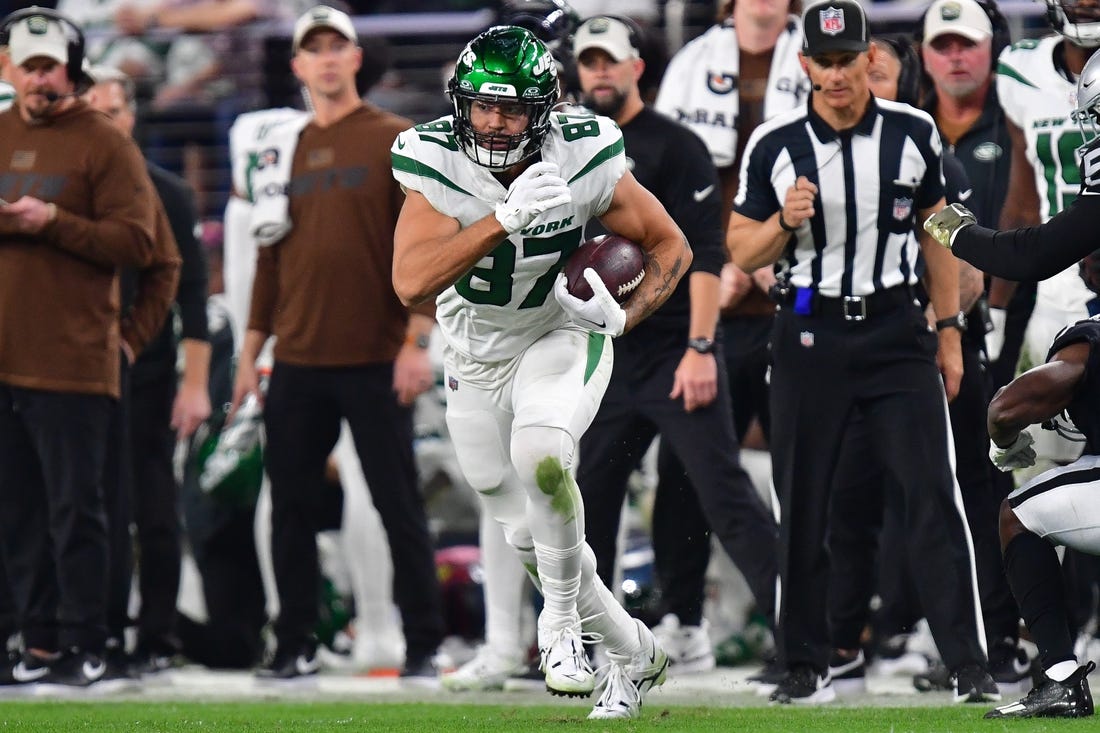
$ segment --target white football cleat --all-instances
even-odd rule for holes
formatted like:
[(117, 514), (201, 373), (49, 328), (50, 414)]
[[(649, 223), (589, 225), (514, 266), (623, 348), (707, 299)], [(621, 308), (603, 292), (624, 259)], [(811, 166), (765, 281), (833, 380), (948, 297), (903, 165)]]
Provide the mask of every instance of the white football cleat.
[(486, 645), (479, 647), (474, 657), (453, 671), (445, 673), (441, 676), (441, 684), (443, 688), (454, 692), (502, 690), (507, 679), (527, 672), (527, 664), (518, 656), (502, 655)]
[(619, 655), (609, 653), (610, 663), (601, 669), (603, 676), (601, 682), (602, 694), (588, 717), (590, 719), (626, 719), (639, 717), (644, 696), (653, 688), (661, 685), (665, 681), (669, 663), (669, 657), (657, 642), (655, 637), (640, 621), (636, 620), (642, 647), (641, 651), (632, 657), (624, 658)]
[(595, 689), (595, 674), (586, 656), (578, 624), (546, 632), (540, 631), (540, 669), (545, 676), (546, 688), (551, 694), (572, 697), (588, 697)]
[(708, 622), (704, 618), (699, 626), (683, 626), (676, 614), (665, 614), (658, 626), (653, 627), (652, 631), (659, 645), (668, 655), (670, 662), (669, 673), (673, 675), (698, 673), (715, 669), (716, 661), (708, 630)]

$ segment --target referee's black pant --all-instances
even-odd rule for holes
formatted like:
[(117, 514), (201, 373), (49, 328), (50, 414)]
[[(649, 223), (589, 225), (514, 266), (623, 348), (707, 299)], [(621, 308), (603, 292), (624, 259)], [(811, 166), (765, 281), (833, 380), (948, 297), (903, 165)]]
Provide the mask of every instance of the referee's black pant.
[[(829, 536), (832, 566), (830, 594), (830, 616), (836, 648), (856, 649), (867, 619), (869, 602), (877, 586), (882, 601), (881, 630), (888, 635), (904, 632), (924, 613), (912, 590), (912, 573), (905, 549), (909, 539), (904, 530), (904, 518), (898, 501), (890, 501), (884, 517), (883, 493), (891, 479), (879, 462), (865, 454), (870, 438), (865, 420), (857, 419), (849, 423), (834, 479)], [(962, 339), (964, 373), (957, 398), (949, 406), (955, 451), (956, 473), (973, 542), (986, 637), (990, 644), (1009, 638), (1016, 640), (1019, 615), (1007, 584), (1000, 555), (997, 525), (1000, 497), (995, 494), (986, 429), (986, 409), (990, 399), (989, 378), (982, 361), (979, 343), (966, 333)], [(875, 564), (875, 548), (881, 546), (879, 562)]]
[(309, 642), (318, 618), (318, 592), (321, 585), (315, 534), (321, 529), (324, 495), (323, 486), (326, 461), (339, 438), (341, 417), (348, 420), (372, 499), (388, 537), (393, 565), (393, 596), (402, 616), (409, 661), (433, 654), (443, 637), (442, 603), (423, 501), (419, 491), (413, 454), (411, 409), (399, 405), (392, 388), (393, 363), (337, 368), (300, 367), (276, 361), (263, 411), (267, 440), (263, 457), (271, 486), (273, 560), (281, 610), (274, 629), (281, 649), (291, 651)]
[(773, 474), (781, 506), (780, 539), (781, 602), (778, 634), (780, 658), (790, 667), (806, 663), (823, 673), (827, 668), (832, 645), (826, 610), (830, 562), (826, 542), (831, 487), (846, 423), (857, 408), (866, 422), (871, 443), (866, 449), (874, 451), (892, 478), (890, 486), (901, 491), (910, 560), (920, 598), (945, 663), (952, 670), (968, 663), (986, 664), (971, 546), (951, 460), (947, 409), (941, 378), (935, 363), (938, 339), (929, 329), (921, 309), (900, 292), (892, 307), (879, 300), (880, 310), (864, 321), (847, 321), (834, 310), (803, 316), (784, 308), (777, 315), (772, 337), (773, 365), (771, 385)]
[(0, 537), (26, 646), (49, 649), (74, 647), (98, 653), (104, 646), (106, 631), (107, 534), (101, 481), (107, 449), (108, 424), (115, 404), (109, 396), (32, 390), (0, 383)]
[[(677, 614), (685, 625), (697, 625), (701, 619), (702, 580), (707, 558), (692, 549), (689, 542), (714, 530), (727, 553), (743, 573), (762, 611), (770, 616), (774, 608), (776, 569), (774, 550), (777, 536), (776, 524), (738, 461), (738, 444), (734, 432), (727, 380), (721, 351), (715, 354), (718, 367), (718, 397), (709, 405), (686, 413), (682, 399), (669, 399), (675, 371), (685, 352), (686, 334), (677, 329), (667, 333), (647, 328), (643, 336), (615, 339), (615, 361), (611, 380), (595, 419), (581, 440), (577, 480), (585, 503), (586, 539), (596, 555), (598, 573), (608, 585), (613, 577), (618, 530), (628, 477), (658, 432), (684, 466), (694, 494), (686, 496), (659, 486), (654, 511), (653, 534), (655, 565), (668, 610)], [(686, 561), (703, 563), (679, 576)], [(680, 551), (687, 539), (686, 557)]]

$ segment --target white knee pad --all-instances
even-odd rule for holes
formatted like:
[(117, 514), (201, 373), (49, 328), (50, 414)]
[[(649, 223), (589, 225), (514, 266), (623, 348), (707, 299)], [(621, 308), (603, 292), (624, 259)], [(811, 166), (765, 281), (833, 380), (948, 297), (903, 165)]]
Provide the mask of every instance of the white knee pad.
[(514, 430), (511, 441), (511, 458), (521, 482), (526, 486), (537, 486), (541, 494), (553, 496), (565, 488), (576, 484), (570, 478), (575, 452), (575, 442), (567, 431), (558, 427), (531, 425)]

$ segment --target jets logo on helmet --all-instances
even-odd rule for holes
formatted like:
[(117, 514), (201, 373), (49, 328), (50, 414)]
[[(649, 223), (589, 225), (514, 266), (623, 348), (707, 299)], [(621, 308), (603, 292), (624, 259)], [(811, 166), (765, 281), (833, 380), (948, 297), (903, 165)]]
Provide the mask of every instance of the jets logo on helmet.
[[(495, 171), (505, 170), (537, 153), (550, 127), (550, 115), (558, 96), (557, 71), (552, 57), (545, 44), (524, 28), (512, 26), (497, 26), (485, 31), (472, 41), (460, 55), (448, 87), (454, 110), (454, 129), (461, 149), (474, 162)], [(517, 134), (476, 132), (471, 122), (471, 110), (475, 104), (508, 106), (520, 109), (527, 119), (525, 129)]]

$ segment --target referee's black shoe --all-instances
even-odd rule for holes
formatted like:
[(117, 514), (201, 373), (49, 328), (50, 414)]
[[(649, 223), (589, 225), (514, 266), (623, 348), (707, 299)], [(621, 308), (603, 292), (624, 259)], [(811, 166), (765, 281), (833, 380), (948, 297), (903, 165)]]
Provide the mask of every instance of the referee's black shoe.
[(982, 666), (978, 664), (967, 664), (958, 669), (954, 674), (955, 686), (954, 701), (968, 703), (995, 702), (1001, 700), (1001, 695), (997, 686), (989, 672)]
[(769, 698), (769, 702), (781, 704), (819, 704), (831, 702), (836, 699), (836, 692), (832, 685), (828, 672), (823, 676), (811, 666), (803, 664), (792, 667), (788, 676), (778, 683), (776, 688)]
[(1079, 667), (1067, 680), (1060, 682), (1045, 677), (1043, 683), (1035, 687), (1021, 700), (995, 708), (986, 714), (984, 718), (1017, 718), (1050, 717), (1073, 718), (1093, 716), (1094, 708), (1087, 676), (1096, 666), (1091, 661)]

